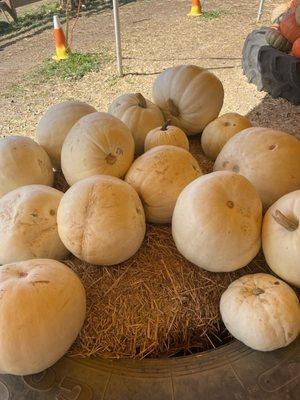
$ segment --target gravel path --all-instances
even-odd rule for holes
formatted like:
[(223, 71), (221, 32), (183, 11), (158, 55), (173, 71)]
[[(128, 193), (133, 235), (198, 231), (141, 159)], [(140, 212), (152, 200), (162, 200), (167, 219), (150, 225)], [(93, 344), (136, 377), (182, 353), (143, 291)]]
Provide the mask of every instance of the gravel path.
[[(207, 11), (212, 10), (220, 10), (220, 17), (210, 20), (199, 18), (188, 18), (186, 14), (191, 4), (188, 0), (137, 0), (120, 7), (125, 75), (122, 79), (117, 76), (114, 57), (114, 37), (112, 13), (110, 9), (95, 13), (85, 14), (78, 21), (73, 49), (79, 51), (100, 52), (104, 59), (99, 72), (89, 74), (79, 81), (65, 82), (58, 80), (40, 83), (29, 78), (30, 73), (46, 58), (53, 54), (52, 30), (45, 27), (16, 36), (10, 35), (0, 37), (0, 110), (0, 135), (20, 134), (33, 136), (37, 122), (44, 111), (51, 104), (69, 99), (78, 99), (88, 102), (98, 109), (105, 111), (112, 100), (121, 93), (139, 91), (151, 99), (151, 86), (157, 74), (165, 68), (178, 64), (191, 63), (208, 68), (222, 80), (225, 90), (225, 100), (222, 112), (233, 111), (248, 115), (256, 125), (269, 126), (296, 134), (300, 133), (300, 107), (293, 106), (285, 100), (274, 100), (262, 92), (257, 92), (255, 86), (248, 84), (242, 73), (241, 64), (241, 53), (244, 40), (248, 33), (259, 25), (255, 24), (258, 1), (240, 0), (229, 0), (225, 2), (220, 0), (207, 1), (203, 8)], [(282, 1), (266, 1), (266, 9), (260, 25), (269, 25), (269, 15), (274, 6)]]

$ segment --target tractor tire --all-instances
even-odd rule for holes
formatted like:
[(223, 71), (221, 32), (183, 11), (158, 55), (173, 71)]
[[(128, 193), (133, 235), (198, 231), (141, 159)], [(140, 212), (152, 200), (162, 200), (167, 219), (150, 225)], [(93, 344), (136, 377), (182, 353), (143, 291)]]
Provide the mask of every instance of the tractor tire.
[(213, 350), (190, 356), (166, 359), (128, 360), (106, 360), (97, 358), (81, 359), (64, 357), (57, 363), (47, 370), (39, 374), (20, 377), (9, 375), (0, 375), (0, 400), (198, 400), (202, 399), (221, 400), (298, 400), (300, 383), (300, 337), (287, 347), (271, 352), (260, 352), (252, 350), (236, 341)]
[(263, 27), (250, 33), (246, 39), (244, 44), (242, 56), (242, 62), (243, 70), (249, 82), (254, 83), (259, 91), (263, 90), (267, 92), (274, 98), (282, 97), (288, 100), (293, 104), (297, 105), (300, 104), (300, 59), (294, 57), (278, 50), (268, 45), (265, 39), (265, 34), (268, 28)]

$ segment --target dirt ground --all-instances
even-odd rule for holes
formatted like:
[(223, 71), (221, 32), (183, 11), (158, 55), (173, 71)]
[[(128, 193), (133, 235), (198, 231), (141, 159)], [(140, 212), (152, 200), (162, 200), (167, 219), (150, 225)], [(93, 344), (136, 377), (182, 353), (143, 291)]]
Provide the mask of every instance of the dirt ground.
[(254, 85), (248, 84), (241, 70), (241, 55), (243, 43), (248, 33), (256, 27), (269, 24), (270, 11), (282, 1), (266, 1), (264, 16), (260, 23), (256, 25), (256, 15), (259, 2), (246, 0), (212, 0), (204, 3), (204, 10), (219, 10), (220, 17), (210, 20), (186, 17), (190, 7), (190, 0), (134, 0), (120, 7), (125, 77), (121, 78), (117, 76), (114, 51), (114, 36), (112, 10), (96, 11), (82, 14), (78, 22), (74, 39), (73, 50), (84, 52), (101, 52), (104, 60), (98, 73), (90, 73), (80, 80), (67, 82), (59, 80), (40, 83), (29, 78), (30, 73), (47, 58), (53, 54), (54, 50), (51, 25), (19, 33), (15, 33), (0, 37), (0, 135), (20, 134), (33, 136), (37, 122), (49, 105), (68, 99), (78, 99), (88, 102), (101, 111), (105, 111), (112, 100), (121, 93), (138, 91), (151, 98), (151, 88), (156, 75), (164, 69), (177, 64), (191, 63), (208, 68), (222, 80), (225, 90), (225, 100), (222, 112), (233, 111), (248, 115), (256, 125), (271, 126), (296, 134), (300, 133), (300, 107), (293, 106), (285, 100), (274, 100), (262, 92), (258, 92)]

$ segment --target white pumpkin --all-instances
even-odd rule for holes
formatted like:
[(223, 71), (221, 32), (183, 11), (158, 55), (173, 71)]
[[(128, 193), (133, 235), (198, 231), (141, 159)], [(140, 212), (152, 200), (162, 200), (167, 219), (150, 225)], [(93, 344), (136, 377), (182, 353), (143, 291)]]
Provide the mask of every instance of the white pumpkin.
[(56, 169), (60, 169), (61, 165), (61, 151), (63, 143), (68, 133), (73, 126), (79, 119), (88, 114), (96, 112), (96, 110), (91, 106), (83, 102), (75, 101), (66, 101), (49, 107), (38, 123), (36, 131), (36, 137), (37, 141), (45, 150), (48, 154), (51, 160), (53, 165)]
[(178, 196), (185, 186), (203, 174), (195, 158), (187, 151), (178, 147), (165, 145), (155, 147), (145, 153), (137, 159), (136, 159), (127, 173), (125, 179), (136, 190), (140, 197), (144, 206), (147, 221), (157, 223), (167, 223), (171, 222), (174, 207)]
[(243, 130), (252, 126), (252, 125), (248, 118), (236, 113), (226, 113), (211, 122), (207, 125), (203, 131), (201, 138), (201, 145), (204, 152), (207, 157), (213, 160), (215, 160), (225, 144), (231, 137)]
[(261, 238), (262, 205), (256, 190), (246, 178), (231, 172), (217, 172), (202, 176), (191, 183), (183, 190), (177, 200), (172, 219), (172, 234), (178, 250), (187, 260), (206, 270), (214, 272), (227, 272), (236, 270), (245, 266), (253, 259), (260, 249)]
[(274, 130), (267, 128), (248, 128), (232, 137), (225, 145), (216, 159), (214, 166), (214, 171), (225, 170), (234, 171), (246, 177), (256, 188), (262, 200), (263, 205), (265, 209), (285, 194), (295, 190), (300, 189), (300, 141), (295, 137), (284, 132)]
[(101, 174), (123, 177), (132, 163), (134, 155), (134, 141), (130, 131), (122, 121), (106, 113), (92, 113), (80, 119), (73, 127), (65, 139), (62, 149), (61, 160), (63, 173), (67, 181), (70, 186), (80, 180), (94, 175)]
[(202, 132), (206, 125), (218, 116), (223, 104), (224, 93), (223, 86), (219, 79), (212, 73), (205, 69), (192, 65), (182, 65), (170, 68), (159, 74), (154, 83), (152, 92), (154, 101), (160, 108), (163, 112), (166, 120), (170, 120), (172, 125), (178, 126), (189, 135), (194, 135)]
[(76, 274), (62, 263), (47, 259), (36, 259), (0, 266), (0, 292), (1, 296), (0, 307), (0, 374), (6, 374), (21, 375), (36, 374), (50, 367), (64, 355), (75, 340), (84, 322), (86, 307), (85, 290)]
[(110, 176), (100, 175), (85, 179), (77, 183), (66, 192), (59, 206), (58, 213), (58, 229), (60, 237), (67, 248), (80, 259), (96, 265), (112, 265), (120, 263), (134, 255), (141, 245), (145, 234), (145, 220), (144, 211), (140, 199), (132, 187), (122, 180)]
[(162, 145), (172, 145), (180, 147), (186, 150), (189, 150), (189, 142), (187, 137), (185, 133), (179, 128), (175, 126), (169, 125), (169, 121), (166, 121), (163, 125), (152, 130), (147, 134), (145, 141), (144, 148), (145, 152), (149, 150), (154, 147)]
[(124, 94), (115, 99), (110, 106), (108, 112), (123, 121), (132, 133), (135, 143), (135, 150), (136, 154), (142, 154), (144, 150), (144, 143), (147, 133), (151, 130), (161, 125), (164, 121), (163, 115), (160, 109), (150, 101), (146, 99), (139, 93), (130, 93), (128, 94)]
[(300, 190), (289, 193), (282, 197), (269, 208), (264, 217), (263, 223), (262, 238), (263, 251), (267, 262), (270, 268), (280, 277), (286, 281), (300, 288), (300, 229), (299, 225), (300, 215)]
[(222, 295), (220, 303), (220, 310), (223, 321), (227, 329), (234, 337), (253, 349), (261, 351), (271, 351), (289, 345), (298, 336), (300, 329), (300, 308), (298, 298), (292, 289), (284, 282), (271, 275), (262, 273), (245, 275), (231, 283), (227, 289)]
[(0, 197), (13, 190), (21, 186), (33, 184), (39, 184), (52, 186), (54, 177), (51, 162), (48, 155), (42, 147), (31, 139), (27, 137), (19, 136), (11, 136), (1, 139), (0, 140)]
[(66, 257), (68, 252), (59, 237), (57, 229), (57, 209), (63, 194), (63, 193), (51, 187), (40, 185), (30, 185), (21, 187), (4, 195), (0, 200), (0, 264), (21, 261), (34, 258), (43, 258), (62, 259)]

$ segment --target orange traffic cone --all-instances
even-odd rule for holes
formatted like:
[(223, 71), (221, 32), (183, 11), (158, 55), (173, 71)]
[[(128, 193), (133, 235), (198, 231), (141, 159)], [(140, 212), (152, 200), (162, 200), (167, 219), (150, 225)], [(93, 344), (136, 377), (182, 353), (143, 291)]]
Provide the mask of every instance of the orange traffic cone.
[(53, 17), (54, 33), (54, 38), (56, 50), (56, 53), (52, 58), (56, 60), (60, 60), (67, 59), (69, 56), (69, 50), (66, 41), (65, 35), (60, 22), (58, 16), (54, 15)]
[(192, 0), (192, 4), (190, 13), (186, 14), (189, 16), (198, 16), (202, 14), (202, 12), (200, 0)]

